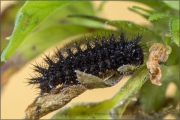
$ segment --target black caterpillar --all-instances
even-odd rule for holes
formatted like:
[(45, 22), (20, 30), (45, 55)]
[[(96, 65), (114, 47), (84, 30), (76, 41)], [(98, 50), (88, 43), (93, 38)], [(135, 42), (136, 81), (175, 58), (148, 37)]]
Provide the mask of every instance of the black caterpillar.
[(48, 93), (50, 93), (52, 89), (59, 85), (69, 85), (80, 84), (77, 79), (76, 74), (74, 71), (77, 70), (97, 76), (99, 76), (100, 71), (101, 73), (105, 72), (107, 70), (113, 70), (117, 71), (117, 70), (120, 66), (130, 64), (140, 66), (144, 61), (143, 51), (141, 47), (138, 43), (142, 37), (143, 36), (139, 35), (131, 40), (128, 40), (125, 36), (124, 32), (122, 31), (116, 35), (112, 33), (107, 36), (108, 37), (103, 36), (98, 38), (96, 37), (95, 36), (93, 42), (91, 42), (86, 37), (86, 41), (85, 45), (81, 44), (81, 45), (74, 42), (74, 44), (72, 48), (67, 47), (65, 51), (59, 50), (58, 49), (55, 53), (56, 62), (54, 59), (48, 57), (47, 55), (45, 59), (44, 59), (48, 66), (44, 67), (43, 67), (39, 65), (33, 65), (35, 66), (34, 70), (39, 73), (41, 73), (39, 75), (30, 79), (29, 80), (29, 84), (39, 84), (39, 86), (38, 86), (41, 90), (41, 94)]

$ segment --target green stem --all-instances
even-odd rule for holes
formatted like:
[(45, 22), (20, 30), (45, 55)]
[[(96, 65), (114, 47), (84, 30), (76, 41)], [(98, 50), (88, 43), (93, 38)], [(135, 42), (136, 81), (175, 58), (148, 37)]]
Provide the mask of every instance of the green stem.
[(147, 80), (148, 70), (147, 70), (145, 65), (144, 65), (137, 71), (136, 72), (125, 84), (117, 93), (112, 99), (107, 100), (103, 102), (101, 103), (105, 104), (104, 102), (106, 102), (106, 106), (107, 105), (109, 105), (109, 109), (112, 109), (116, 107), (124, 101), (125, 104), (128, 100), (130, 100), (132, 96), (136, 94), (142, 86)]

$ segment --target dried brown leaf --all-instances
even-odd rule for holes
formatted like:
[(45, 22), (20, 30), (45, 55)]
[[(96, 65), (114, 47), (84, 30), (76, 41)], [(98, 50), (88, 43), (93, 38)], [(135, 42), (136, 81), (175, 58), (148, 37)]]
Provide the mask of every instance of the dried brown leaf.
[(164, 62), (166, 62), (168, 58), (170, 53), (171, 53), (171, 49), (170, 46), (166, 46), (161, 43), (155, 43), (150, 47), (149, 52), (150, 52), (148, 60), (146, 64), (149, 71), (149, 74), (151, 82), (156, 85), (160, 86), (163, 84), (160, 81), (160, 80), (162, 76), (161, 70), (159, 66), (159, 63)]

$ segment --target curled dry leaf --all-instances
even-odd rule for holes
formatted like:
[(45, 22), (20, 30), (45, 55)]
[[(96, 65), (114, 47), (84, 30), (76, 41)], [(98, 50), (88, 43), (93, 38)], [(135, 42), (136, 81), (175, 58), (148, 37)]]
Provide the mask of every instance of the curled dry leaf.
[(48, 94), (40, 96), (39, 96), (35, 99), (33, 103), (28, 106), (25, 112), (25, 115), (24, 119), (38, 119), (47, 114), (62, 107), (71, 101), (71, 100), (87, 90), (84, 86), (80, 85), (73, 85), (75, 86), (70, 86), (65, 88), (60, 91), (60, 93), (56, 94)]
[(171, 48), (170, 46), (166, 46), (161, 43), (155, 43), (150, 47), (149, 52), (150, 52), (148, 60), (146, 64), (148, 69), (151, 82), (156, 85), (160, 86), (163, 84), (160, 81), (160, 80), (162, 76), (161, 70), (159, 66), (159, 63), (166, 62), (168, 58), (170, 53), (171, 53)]

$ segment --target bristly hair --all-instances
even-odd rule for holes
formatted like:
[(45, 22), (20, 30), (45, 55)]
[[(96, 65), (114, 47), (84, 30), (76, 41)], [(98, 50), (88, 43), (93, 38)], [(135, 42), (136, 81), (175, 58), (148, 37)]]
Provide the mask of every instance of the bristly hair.
[(85, 43), (81, 44), (74, 42), (74, 44), (70, 49), (67, 45), (65, 51), (63, 51), (59, 49), (54, 53), (55, 57), (57, 60), (56, 61), (49, 57), (45, 55), (45, 56), (44, 60), (47, 65), (46, 67), (43, 67), (39, 65), (34, 65), (34, 71), (38, 73), (39, 73), (39, 75), (35, 77), (29, 79), (29, 84), (38, 84), (38, 88), (42, 89), (41, 90), (41, 94), (48, 93), (50, 93), (52, 89), (59, 85), (73, 85), (80, 84), (77, 79), (76, 75), (75, 70), (79, 70), (83, 72), (97, 76), (99, 76), (100, 71), (101, 72), (103, 73), (107, 70), (113, 70), (117, 71), (117, 70), (120, 66), (130, 64), (139, 66), (139, 65), (143, 64), (144, 60), (144, 56), (143, 51), (139, 42), (142, 37), (142, 36), (138, 34), (139, 35), (135, 37), (130, 40), (126, 37), (123, 31), (119, 32), (121, 33), (115, 34), (117, 33), (112, 33), (107, 36), (102, 36), (94, 37), (92, 41), (91, 42), (89, 38), (86, 38)]

